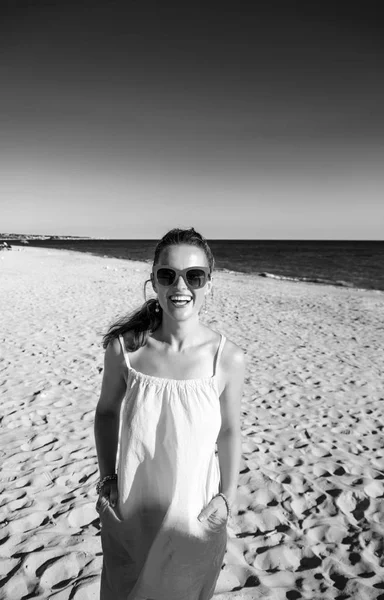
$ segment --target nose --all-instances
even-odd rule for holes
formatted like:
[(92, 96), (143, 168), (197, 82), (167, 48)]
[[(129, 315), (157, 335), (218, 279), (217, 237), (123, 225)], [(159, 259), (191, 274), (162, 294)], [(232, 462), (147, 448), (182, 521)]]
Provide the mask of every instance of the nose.
[[(179, 289), (189, 289), (189, 288), (186, 282), (180, 274), (179, 276), (175, 281), (175, 286)], [(180, 284), (181, 281), (181, 286)]]

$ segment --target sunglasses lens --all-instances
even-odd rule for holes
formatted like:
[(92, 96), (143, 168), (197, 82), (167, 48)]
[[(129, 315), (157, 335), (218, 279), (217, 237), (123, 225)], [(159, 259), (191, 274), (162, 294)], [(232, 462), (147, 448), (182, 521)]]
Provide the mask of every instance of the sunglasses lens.
[(188, 283), (191, 287), (196, 289), (200, 288), (204, 286), (206, 281), (206, 275), (204, 271), (200, 269), (191, 269), (187, 271), (187, 279)]
[(157, 280), (160, 285), (167, 286), (171, 286), (175, 279), (175, 273), (172, 269), (162, 268), (157, 270)]
[[(201, 288), (205, 285), (207, 278), (206, 274), (203, 269), (195, 268), (187, 270), (186, 275), (187, 282), (189, 286), (195, 289)], [(156, 277), (159, 284), (163, 286), (168, 287), (174, 283), (176, 278), (176, 273), (173, 269), (164, 267), (157, 270)]]

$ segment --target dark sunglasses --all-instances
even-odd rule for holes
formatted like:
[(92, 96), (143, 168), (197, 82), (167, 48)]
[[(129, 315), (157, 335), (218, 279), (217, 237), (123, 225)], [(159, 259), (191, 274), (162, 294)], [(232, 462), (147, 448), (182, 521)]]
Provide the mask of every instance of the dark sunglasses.
[(181, 275), (188, 286), (194, 289), (202, 288), (206, 283), (208, 278), (210, 278), (210, 271), (209, 267), (191, 267), (181, 270), (176, 269), (172, 267), (161, 265), (157, 265), (153, 267), (153, 272), (155, 279), (160, 286), (168, 287), (172, 285), (175, 281)]

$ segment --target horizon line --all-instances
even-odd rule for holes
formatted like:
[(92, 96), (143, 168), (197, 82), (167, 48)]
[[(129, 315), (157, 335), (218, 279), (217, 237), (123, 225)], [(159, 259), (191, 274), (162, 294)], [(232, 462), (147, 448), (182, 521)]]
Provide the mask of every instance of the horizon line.
[[(0, 232), (0, 239), (13, 239), (13, 236), (17, 236), (13, 241), (18, 241), (19, 239), (28, 237), (35, 238), (36, 241), (58, 241), (62, 239), (92, 241), (148, 241), (155, 242), (162, 238), (142, 238), (144, 237), (138, 238), (131, 237), (125, 238), (115, 237), (102, 237), (81, 236), (62, 234), (42, 234), (20, 233), (4, 233)], [(286, 241), (321, 242), (325, 241), (334, 242), (384, 242), (384, 239), (360, 238), (274, 238), (270, 237), (266, 238), (258, 237), (260, 238), (219, 238), (205, 237), (205, 239), (212, 241)]]

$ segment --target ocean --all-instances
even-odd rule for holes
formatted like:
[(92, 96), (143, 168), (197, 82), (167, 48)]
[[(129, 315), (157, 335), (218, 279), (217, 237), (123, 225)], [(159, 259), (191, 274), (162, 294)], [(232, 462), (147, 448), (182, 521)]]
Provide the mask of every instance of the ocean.
[[(331, 285), (384, 291), (384, 241), (304, 241), (282, 240), (216, 240), (208, 240), (215, 258), (215, 269), (257, 274), (261, 276)], [(152, 262), (157, 240), (136, 240), (96, 239), (67, 240), (54, 239), (50, 240), (29, 240), (29, 245), (71, 250), (104, 256)], [(10, 241), (10, 245), (21, 245), (20, 241)]]

